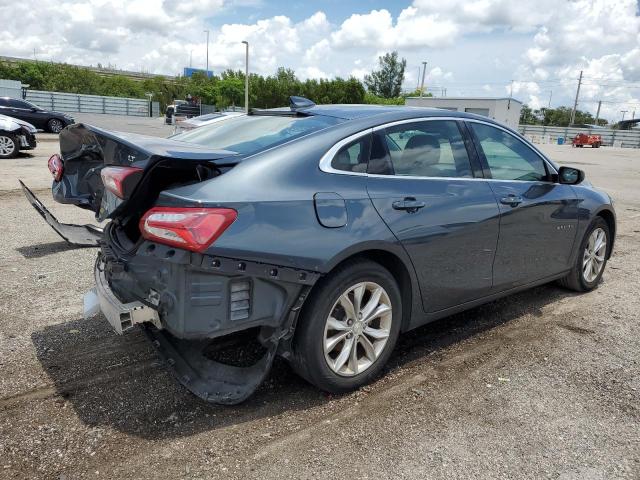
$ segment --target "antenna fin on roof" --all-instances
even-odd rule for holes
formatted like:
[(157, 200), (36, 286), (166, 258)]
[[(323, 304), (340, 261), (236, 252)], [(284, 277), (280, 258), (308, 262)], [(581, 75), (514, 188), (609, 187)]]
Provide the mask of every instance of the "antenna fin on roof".
[(290, 96), (289, 99), (290, 107), (292, 111), (295, 111), (310, 108), (315, 106), (315, 103), (308, 99), (300, 96)]

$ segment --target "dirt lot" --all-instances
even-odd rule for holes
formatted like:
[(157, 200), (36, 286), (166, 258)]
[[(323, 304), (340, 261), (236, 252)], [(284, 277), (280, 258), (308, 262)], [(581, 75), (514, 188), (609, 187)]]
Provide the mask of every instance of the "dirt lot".
[(283, 362), (277, 363), (267, 383), (245, 404), (231, 408), (205, 405), (176, 384), (139, 331), (118, 338), (101, 316), (87, 322), (81, 319), (81, 295), (92, 286), (91, 271), (95, 250), (68, 248), (17, 192), (17, 177), (25, 178), (63, 221), (92, 221), (88, 213), (51, 202), (46, 158), (57, 146), (45, 141), (34, 156), (4, 163), (0, 191), (0, 224), (3, 228), (0, 255), (0, 478), (531, 478), (593, 479), (640, 478), (640, 151), (605, 148), (595, 150), (548, 146), (544, 148), (555, 160), (584, 168), (590, 180), (615, 195), (619, 226), (615, 252), (600, 287), (592, 293), (578, 296), (550, 284), (504, 299), (411, 332), (402, 338), (383, 379), (360, 391), (340, 397), (329, 397), (300, 380)]

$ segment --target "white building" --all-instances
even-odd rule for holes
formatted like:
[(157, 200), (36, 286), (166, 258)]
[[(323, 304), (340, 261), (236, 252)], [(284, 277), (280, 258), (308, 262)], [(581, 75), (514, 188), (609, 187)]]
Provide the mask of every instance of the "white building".
[(510, 98), (464, 97), (407, 97), (405, 104), (409, 106), (439, 108), (441, 109), (466, 112), (485, 116), (495, 120), (512, 128), (517, 129), (519, 122), (520, 114), (523, 102)]

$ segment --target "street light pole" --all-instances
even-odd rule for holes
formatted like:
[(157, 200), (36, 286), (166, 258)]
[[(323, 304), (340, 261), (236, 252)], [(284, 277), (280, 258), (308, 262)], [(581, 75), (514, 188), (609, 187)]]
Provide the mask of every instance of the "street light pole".
[(248, 41), (241, 41), (246, 47), (245, 64), (245, 111), (248, 115), (249, 111), (249, 45)]
[(206, 33), (206, 66), (205, 75), (208, 79), (209, 75), (208, 76), (209, 68), (209, 31), (208, 29), (203, 31)]

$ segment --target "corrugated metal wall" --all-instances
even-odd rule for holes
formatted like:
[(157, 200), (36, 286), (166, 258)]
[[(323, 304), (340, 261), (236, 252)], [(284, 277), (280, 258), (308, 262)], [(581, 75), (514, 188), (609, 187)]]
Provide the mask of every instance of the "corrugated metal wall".
[(534, 143), (549, 143), (556, 144), (559, 137), (564, 138), (565, 143), (571, 143), (571, 140), (579, 133), (597, 134), (601, 136), (603, 145), (621, 147), (640, 148), (640, 129), (624, 130), (601, 129), (576, 128), (543, 126), (535, 125), (519, 125), (518, 130), (531, 141)]
[(136, 116), (149, 117), (149, 101), (146, 99), (137, 99), (127, 98), (65, 93), (31, 90), (27, 90), (25, 99), (45, 109), (73, 113), (77, 112), (84, 113), (91, 113)]

